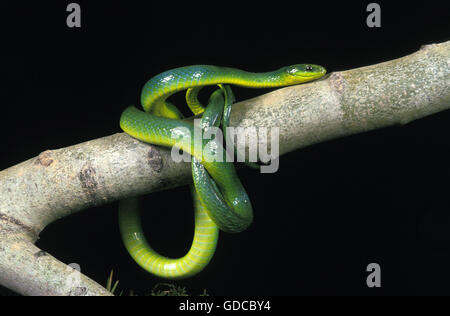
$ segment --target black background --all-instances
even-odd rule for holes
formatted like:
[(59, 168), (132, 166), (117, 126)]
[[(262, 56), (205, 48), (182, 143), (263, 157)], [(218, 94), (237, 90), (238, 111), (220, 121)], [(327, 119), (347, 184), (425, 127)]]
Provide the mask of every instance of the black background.
[[(437, 1), (381, 3), (382, 28), (367, 28), (366, 23), (368, 1), (352, 4), (316, 2), (213, 2), (184, 5), (177, 2), (157, 3), (81, 1), (82, 25), (81, 29), (70, 29), (65, 25), (67, 0), (52, 4), (39, 0), (33, 4), (22, 2), (1, 4), (0, 72), (6, 81), (1, 88), (1, 145), (0, 170), (35, 156), (46, 149), (56, 149), (119, 132), (118, 120), (123, 109), (131, 104), (138, 104), (141, 87), (150, 77), (170, 68), (192, 64), (214, 64), (256, 71), (269, 71), (285, 65), (305, 62), (323, 65), (331, 72), (364, 66), (400, 57), (417, 51), (421, 45), (449, 40), (450, 31), (448, 13)], [(450, 113), (445, 111), (401, 127), (392, 127), (319, 144), (282, 156), (278, 173), (264, 175), (248, 170), (238, 171), (255, 209), (255, 221), (248, 231), (235, 235), (221, 234), (217, 252), (209, 266), (198, 276), (177, 283), (195, 295), (206, 289), (212, 295), (407, 295), (450, 294), (450, 229), (448, 147)], [(48, 226), (42, 233), (37, 245), (65, 263), (78, 263), (86, 274), (103, 285), (112, 268), (120, 280), (120, 288), (145, 294), (160, 280), (140, 269), (128, 255), (121, 242), (117, 222), (117, 202), (62, 219)], [(182, 256), (189, 246), (193, 230), (193, 212), (187, 186), (154, 194), (144, 199), (159, 207), (143, 214), (146, 231), (151, 244), (167, 256)], [(366, 266), (373, 261), (381, 265), (382, 272), (382, 289), (369, 289), (366, 285)], [(236, 88), (237, 99), (241, 100), (266, 92)]]

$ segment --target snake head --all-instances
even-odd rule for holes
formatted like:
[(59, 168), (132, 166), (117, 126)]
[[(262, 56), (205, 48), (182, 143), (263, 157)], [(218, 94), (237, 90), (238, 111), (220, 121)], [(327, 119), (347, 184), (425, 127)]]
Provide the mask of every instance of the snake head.
[(320, 65), (310, 64), (295, 64), (297, 65), (292, 65), (285, 68), (288, 79), (292, 84), (305, 82), (314, 80), (323, 76), (326, 74), (326, 69)]

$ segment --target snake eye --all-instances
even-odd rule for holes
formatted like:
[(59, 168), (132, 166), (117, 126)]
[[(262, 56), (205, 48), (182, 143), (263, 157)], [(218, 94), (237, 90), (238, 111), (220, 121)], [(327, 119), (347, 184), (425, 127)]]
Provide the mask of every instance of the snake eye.
[(314, 68), (310, 65), (306, 65), (305, 68), (306, 71), (312, 71), (313, 69)]

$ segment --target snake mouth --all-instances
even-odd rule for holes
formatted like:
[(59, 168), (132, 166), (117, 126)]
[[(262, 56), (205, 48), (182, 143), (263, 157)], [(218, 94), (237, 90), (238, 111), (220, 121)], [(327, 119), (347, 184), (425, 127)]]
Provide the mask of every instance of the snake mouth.
[(316, 67), (321, 67), (315, 71), (310, 72), (306, 72), (302, 74), (306, 77), (320, 77), (326, 74), (326, 72), (327, 72), (325, 68), (318, 66)]
[(326, 71), (320, 71), (322, 72), (312, 73), (305, 73), (298, 76), (298, 77), (302, 77), (302, 78), (310, 80), (317, 79), (323, 77), (326, 73)]
[(300, 77), (309, 78), (317, 78), (321, 77), (326, 74), (326, 71), (322, 72), (316, 73), (307, 73), (300, 75)]

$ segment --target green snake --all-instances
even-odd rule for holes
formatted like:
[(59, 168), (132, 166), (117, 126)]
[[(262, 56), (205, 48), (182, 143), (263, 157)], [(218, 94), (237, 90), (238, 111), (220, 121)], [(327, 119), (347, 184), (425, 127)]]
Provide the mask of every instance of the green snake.
[[(250, 225), (253, 219), (253, 210), (246, 192), (238, 177), (232, 162), (205, 159), (205, 153), (214, 151), (214, 143), (210, 149), (204, 140), (200, 149), (194, 145), (193, 138), (196, 128), (205, 131), (212, 127), (221, 126), (224, 130), (228, 127), (231, 105), (235, 99), (228, 84), (252, 88), (271, 88), (299, 84), (322, 77), (327, 72), (323, 67), (311, 64), (297, 64), (269, 72), (254, 73), (232, 68), (207, 65), (196, 65), (177, 68), (162, 73), (150, 79), (142, 89), (141, 101), (144, 112), (131, 105), (121, 114), (120, 127), (129, 135), (147, 143), (169, 147), (175, 146), (192, 156), (192, 174), (194, 183), (191, 187), (195, 216), (195, 224), (194, 235), (191, 247), (185, 256), (175, 259), (164, 257), (151, 248), (145, 238), (140, 220), (138, 201), (135, 197), (122, 200), (119, 205), (119, 225), (123, 242), (133, 259), (145, 270), (160, 277), (174, 279), (192, 276), (203, 270), (210, 261), (216, 249), (219, 233), (219, 229), (231, 233), (243, 231)], [(195, 115), (203, 113), (200, 128), (188, 120), (182, 120), (183, 116), (179, 110), (167, 100), (173, 93), (186, 90), (186, 103)], [(220, 87), (212, 93), (206, 108), (198, 101), (198, 95), (203, 86), (217, 85)]]

